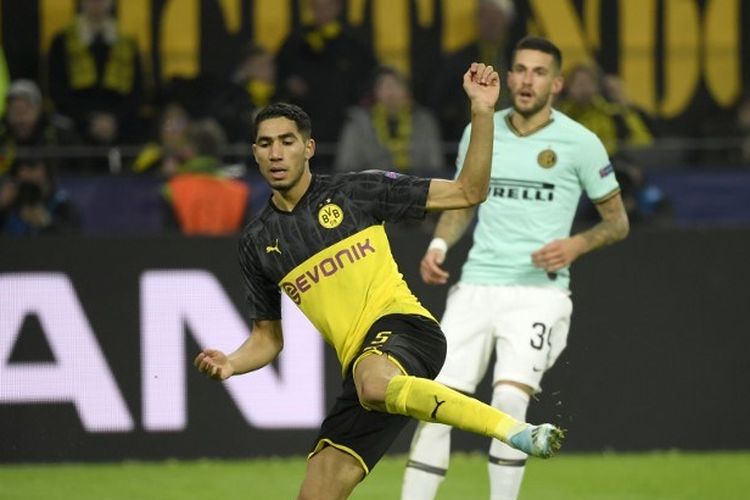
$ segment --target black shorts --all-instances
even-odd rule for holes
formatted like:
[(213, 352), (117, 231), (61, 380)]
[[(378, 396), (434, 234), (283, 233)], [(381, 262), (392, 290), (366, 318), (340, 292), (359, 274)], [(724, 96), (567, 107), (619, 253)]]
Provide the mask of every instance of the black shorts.
[[(356, 457), (367, 475), (385, 453), (409, 420), (409, 417), (364, 409), (359, 402), (350, 365), (344, 378), (341, 393), (321, 425), (321, 429), (309, 458), (326, 446), (333, 446)], [(355, 359), (368, 351), (386, 353), (398, 362), (406, 374), (424, 378), (435, 379), (444, 362), (446, 353), (445, 337), (437, 323), (424, 316), (395, 314), (381, 317), (370, 328)]]

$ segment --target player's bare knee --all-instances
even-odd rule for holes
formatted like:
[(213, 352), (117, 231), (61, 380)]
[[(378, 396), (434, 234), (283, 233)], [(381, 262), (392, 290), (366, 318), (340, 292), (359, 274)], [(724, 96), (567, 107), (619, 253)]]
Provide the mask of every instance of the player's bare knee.
[(357, 388), (358, 395), (360, 403), (366, 408), (384, 411), (385, 407), (385, 395), (388, 383), (388, 379), (377, 374), (372, 374), (362, 377)]

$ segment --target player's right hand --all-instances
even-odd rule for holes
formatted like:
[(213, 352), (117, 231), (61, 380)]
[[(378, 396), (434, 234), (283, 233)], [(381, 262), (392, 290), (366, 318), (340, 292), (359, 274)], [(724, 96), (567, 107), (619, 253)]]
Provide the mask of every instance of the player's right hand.
[(481, 63), (473, 62), (463, 77), (463, 88), (472, 103), (472, 111), (476, 105), (480, 108), (494, 113), (495, 105), (499, 97), (500, 89), (501, 85), (499, 76), (492, 66)]
[(445, 259), (445, 254), (441, 249), (433, 248), (428, 250), (421, 261), (420, 268), (421, 277), (426, 284), (439, 285), (446, 284), (449, 278), (450, 274), (441, 267), (441, 265)]
[(224, 380), (233, 375), (234, 370), (227, 356), (221, 351), (213, 349), (205, 349), (198, 354), (194, 361), (194, 364), (200, 372), (206, 374), (211, 378), (217, 380)]

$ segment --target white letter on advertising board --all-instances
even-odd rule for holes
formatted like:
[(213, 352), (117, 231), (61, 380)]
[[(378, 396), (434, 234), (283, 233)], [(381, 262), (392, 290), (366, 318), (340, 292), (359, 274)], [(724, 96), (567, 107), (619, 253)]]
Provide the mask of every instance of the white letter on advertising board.
[[(143, 391), (143, 426), (150, 431), (182, 431), (187, 425), (187, 399), (186, 378), (187, 370), (192, 370), (192, 353), (186, 358), (185, 334), (189, 329), (200, 347), (214, 347), (229, 353), (245, 341), (251, 332), (212, 273), (200, 270), (147, 271), (141, 278), (142, 385)], [(322, 340), (295, 305), (284, 304), (283, 319), (286, 336), (284, 349), (278, 359), (278, 369), (269, 366), (252, 373), (230, 378), (224, 385), (247, 422), (258, 428), (309, 428), (318, 426), (323, 417), (324, 383)]]
[[(57, 273), (0, 274), (0, 403), (74, 403), (84, 428), (91, 432), (123, 432), (133, 430), (134, 423), (68, 276)], [(53, 362), (10, 362), (10, 357), (26, 317), (32, 315), (37, 317), (54, 358)]]

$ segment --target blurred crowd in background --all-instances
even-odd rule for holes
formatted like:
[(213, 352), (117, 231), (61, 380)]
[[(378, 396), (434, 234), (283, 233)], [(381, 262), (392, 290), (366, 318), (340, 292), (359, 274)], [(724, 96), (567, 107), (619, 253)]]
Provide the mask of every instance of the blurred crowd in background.
[[(275, 54), (253, 42), (244, 48), (229, 80), (202, 75), (191, 78), (174, 78), (155, 93), (147, 86), (136, 40), (121, 33), (113, 13), (113, 0), (81, 0), (79, 14), (52, 42), (47, 61), (46, 82), (12, 78), (0, 63), (1, 122), (0, 127), (0, 232), (6, 236), (79, 232), (85, 208), (61, 188), (58, 178), (92, 175), (146, 176), (158, 179), (162, 229), (190, 234), (230, 234), (239, 230), (255, 210), (250, 198), (267, 196), (250, 177), (254, 169), (250, 152), (253, 117), (261, 107), (278, 100), (300, 104), (311, 116), (319, 153), (312, 166), (319, 173), (383, 168), (421, 176), (451, 177), (455, 147), (469, 118), (468, 104), (461, 87), (461, 76), (471, 61), (481, 60), (506, 73), (515, 41), (510, 35), (516, 15), (513, 0), (481, 0), (477, 12), (475, 41), (435, 61), (436, 73), (416, 94), (408, 76), (395, 68), (380, 64), (366, 39), (342, 21), (342, 0), (311, 0), (313, 23), (291, 33)], [(637, 223), (669, 224), (672, 202), (661, 188), (651, 183), (641, 164), (664, 131), (630, 101), (618, 77), (587, 63), (566, 70), (564, 90), (555, 106), (596, 133), (603, 141), (613, 161), (632, 220)], [(704, 122), (704, 138), (732, 139), (726, 147), (711, 148), (695, 162), (737, 167), (750, 167), (750, 97), (748, 93), (730, 113)], [(583, 203), (580, 218), (593, 214)], [(509, 104), (505, 93), (500, 106)]]

